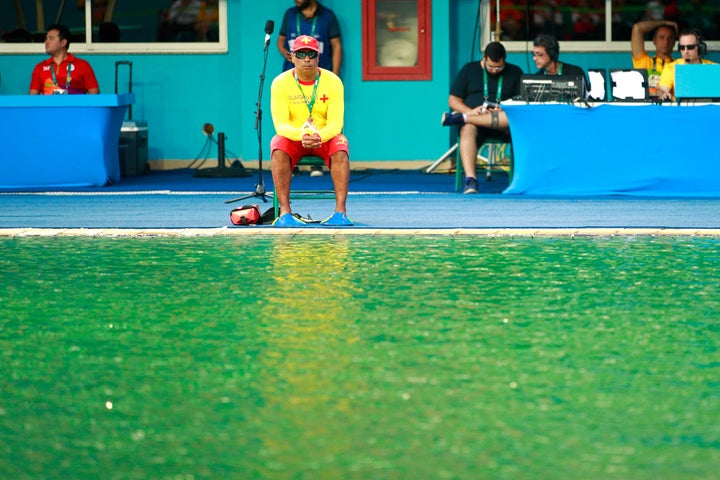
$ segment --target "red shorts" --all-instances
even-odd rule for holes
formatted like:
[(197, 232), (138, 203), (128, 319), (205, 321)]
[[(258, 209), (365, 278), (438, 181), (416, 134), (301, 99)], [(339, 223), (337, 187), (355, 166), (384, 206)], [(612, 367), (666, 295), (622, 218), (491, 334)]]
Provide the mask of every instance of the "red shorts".
[(339, 134), (328, 141), (322, 143), (320, 147), (312, 149), (304, 148), (301, 141), (293, 141), (279, 135), (275, 135), (272, 139), (270, 145), (271, 154), (276, 150), (280, 150), (287, 153), (290, 156), (292, 168), (296, 165), (303, 156), (314, 156), (322, 158), (326, 165), (331, 168), (330, 156), (335, 153), (341, 151), (348, 153), (348, 143), (346, 138), (343, 134)]

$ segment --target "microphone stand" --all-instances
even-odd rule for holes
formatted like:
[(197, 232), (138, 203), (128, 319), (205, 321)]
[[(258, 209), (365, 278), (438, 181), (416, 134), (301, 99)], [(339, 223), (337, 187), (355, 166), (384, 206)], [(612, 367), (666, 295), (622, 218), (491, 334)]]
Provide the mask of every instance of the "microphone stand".
[(255, 187), (255, 192), (249, 195), (225, 201), (225, 204), (256, 197), (261, 198), (264, 202), (268, 202), (268, 198), (272, 197), (272, 193), (267, 193), (265, 187), (263, 178), (262, 155), (262, 111), (261, 107), (266, 68), (268, 56), (268, 49), (270, 41), (270, 35), (271, 29), (268, 33), (266, 26), (266, 38), (264, 48), (264, 58), (262, 72), (260, 76), (260, 81), (259, 85), (258, 98), (256, 105), (257, 109), (256, 111), (255, 128), (257, 132), (258, 142), (258, 182)]

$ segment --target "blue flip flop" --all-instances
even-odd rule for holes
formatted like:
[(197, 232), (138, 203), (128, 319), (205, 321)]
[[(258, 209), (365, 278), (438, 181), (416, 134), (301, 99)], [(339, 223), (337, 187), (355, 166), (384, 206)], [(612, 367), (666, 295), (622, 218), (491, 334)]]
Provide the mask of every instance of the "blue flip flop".
[(326, 226), (352, 226), (353, 222), (349, 219), (345, 213), (340, 212), (336, 212), (332, 215), (321, 222), (321, 225)]
[(281, 215), (273, 221), (272, 226), (277, 227), (302, 227), (306, 225), (304, 221), (294, 215), (290, 213), (286, 213)]

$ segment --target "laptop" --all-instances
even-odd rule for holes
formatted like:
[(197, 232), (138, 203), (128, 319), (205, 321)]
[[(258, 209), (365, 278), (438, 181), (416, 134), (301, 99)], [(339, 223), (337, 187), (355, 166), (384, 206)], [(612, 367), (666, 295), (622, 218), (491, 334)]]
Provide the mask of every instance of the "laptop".
[(690, 100), (720, 101), (720, 64), (679, 64), (675, 66), (675, 85), (674, 90), (676, 101)]

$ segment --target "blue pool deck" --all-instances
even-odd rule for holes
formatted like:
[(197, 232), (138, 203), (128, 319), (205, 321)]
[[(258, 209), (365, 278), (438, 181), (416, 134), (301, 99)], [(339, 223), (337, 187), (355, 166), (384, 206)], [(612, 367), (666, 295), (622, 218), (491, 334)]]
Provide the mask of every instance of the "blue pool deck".
[[(347, 212), (356, 225), (343, 230), (347, 233), (398, 232), (414, 231), (503, 234), (531, 233), (538, 232), (564, 234), (595, 232), (602, 234), (624, 233), (720, 235), (720, 198), (655, 198), (624, 196), (580, 197), (574, 198), (501, 194), (508, 183), (507, 174), (495, 174), (492, 181), (480, 181), (480, 194), (470, 196), (454, 192), (454, 173), (425, 173), (421, 170), (361, 170), (352, 172)], [(144, 176), (123, 178), (119, 183), (103, 187), (8, 190), (0, 190), (0, 236), (56, 234), (75, 234), (104, 232), (156, 233), (191, 232), (198, 234), (274, 233), (281, 229), (268, 226), (238, 227), (230, 223), (229, 212), (240, 205), (257, 203), (263, 210), (273, 205), (258, 197), (227, 203), (255, 192), (259, 177), (255, 169), (248, 178), (194, 178), (192, 170), (183, 169), (150, 173)], [(333, 213), (334, 199), (295, 199), (293, 205), (294, 212), (320, 220)], [(322, 177), (311, 177), (305, 173), (293, 179), (293, 189), (303, 190), (332, 188), (328, 172)], [(272, 180), (269, 172), (264, 172), (263, 183), (268, 192), (272, 192)], [(338, 230), (313, 225), (303, 230), (315, 233)]]

